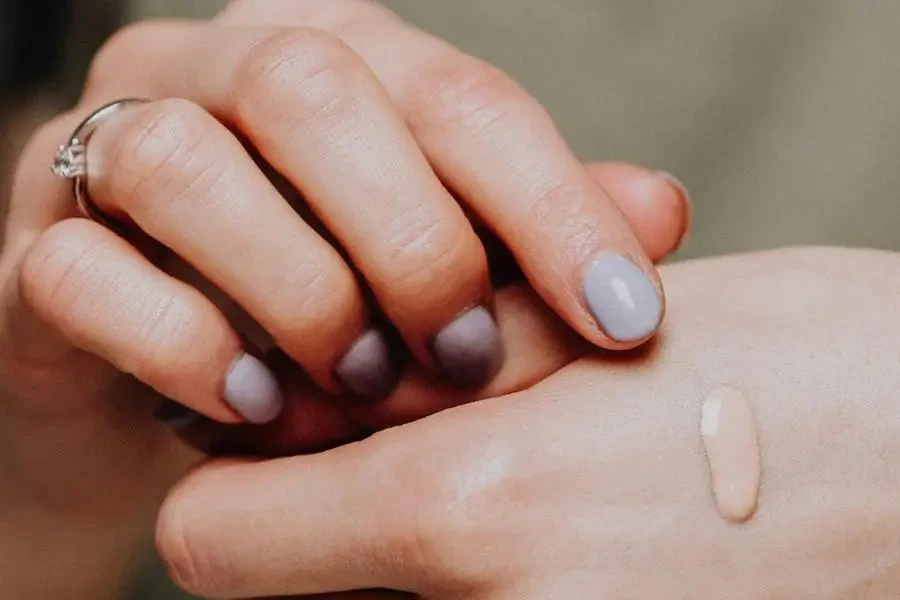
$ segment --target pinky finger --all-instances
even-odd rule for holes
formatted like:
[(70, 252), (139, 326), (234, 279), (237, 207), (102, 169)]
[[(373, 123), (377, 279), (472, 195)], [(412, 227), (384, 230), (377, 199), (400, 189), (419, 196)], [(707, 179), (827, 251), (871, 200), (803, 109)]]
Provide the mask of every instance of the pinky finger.
[(41, 236), (25, 258), (20, 272), (21, 297), (38, 316), (60, 331), (73, 345), (95, 354), (159, 392), (215, 420), (228, 423), (247, 421), (259, 424), (274, 419), (281, 410), (282, 398), (276, 378), (262, 362), (243, 351), (240, 338), (214, 304), (193, 288), (160, 271), (126, 241), (101, 226), (87, 220), (71, 219), (55, 224)]

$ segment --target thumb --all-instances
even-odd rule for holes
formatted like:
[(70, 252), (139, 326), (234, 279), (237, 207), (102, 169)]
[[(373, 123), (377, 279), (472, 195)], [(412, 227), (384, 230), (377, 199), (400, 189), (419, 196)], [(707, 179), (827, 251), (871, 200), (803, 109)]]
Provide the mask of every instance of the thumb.
[[(426, 579), (424, 550), (416, 547), (424, 532), (417, 531), (428, 517), (411, 513), (411, 502), (421, 508), (430, 492), (411, 463), (409, 449), (425, 441), (414, 433), (419, 424), (320, 454), (261, 462), (223, 460), (206, 464), (184, 479), (170, 494), (161, 510), (156, 535), (158, 551), (173, 580), (188, 592), (202, 597), (231, 598), (295, 596), (370, 589), (410, 589)], [(393, 598), (373, 593), (372, 599)]]
[(656, 172), (630, 164), (618, 162), (599, 162), (587, 164), (587, 170), (615, 201), (631, 226), (645, 251), (655, 263), (666, 258), (680, 247), (690, 230), (693, 211), (689, 195), (683, 184), (668, 173)]

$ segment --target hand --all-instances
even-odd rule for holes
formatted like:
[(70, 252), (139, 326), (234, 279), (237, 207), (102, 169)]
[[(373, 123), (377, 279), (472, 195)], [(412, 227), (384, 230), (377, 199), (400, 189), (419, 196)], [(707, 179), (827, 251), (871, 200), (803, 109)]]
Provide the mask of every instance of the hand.
[[(176, 96), (181, 75), (204, 66), (203, 40), (233, 36), (232, 58), (239, 62), (249, 34), (269, 39), (270, 28), (228, 26), (240, 5), (214, 25), (144, 25), (118, 36), (99, 57), (81, 105), (40, 130), (23, 156), (16, 177), (0, 276), (3, 307), (0, 347), (2, 481), (9, 537), (46, 534), (41, 565), (55, 564), (52, 551), (70, 568), (59, 576), (78, 591), (77, 577), (95, 574), (108, 583), (127, 546), (114, 532), (141, 533), (134, 514), (152, 508), (165, 485), (192, 457), (149, 417), (160, 398), (152, 388), (224, 422), (268, 419), (272, 406), (252, 405), (253, 394), (223, 396), (225, 373), (236, 357), (270, 390), (269, 366), (247, 355), (237, 332), (255, 333), (241, 322), (232, 327), (224, 316), (240, 318), (224, 298), (184, 272), (182, 258), (189, 258), (261, 320), (292, 355), (322, 380), (331, 377), (326, 356), (337, 356), (350, 329), (330, 333), (327, 327), (363, 326), (356, 283), (349, 285), (350, 301), (312, 302), (337, 279), (345, 282), (349, 267), (290, 208), (303, 209), (294, 190), (262, 162), (258, 173), (248, 153), (238, 151), (236, 139), (198, 105), (165, 100), (136, 109), (103, 126), (91, 143), (91, 197), (127, 225), (126, 240), (88, 221), (75, 218), (71, 189), (46, 171), (47, 162), (78, 121), (104, 101), (124, 95)], [(485, 197), (487, 211), (524, 183), (538, 185), (554, 175), (584, 184), (585, 203), (576, 205), (563, 198), (572, 225), (607, 214), (616, 235), (633, 242), (617, 215), (620, 208), (651, 260), (660, 260), (677, 246), (688, 223), (684, 193), (660, 174), (618, 163), (591, 165), (586, 183), (540, 111), (527, 102), (524, 109), (483, 132), (484, 142), (499, 145), (507, 128), (518, 161), (495, 165), (462, 151), (474, 126), (462, 122), (445, 147), (432, 129), (428, 145), (458, 177), (442, 173), (467, 203)], [(372, 184), (364, 196), (385, 205), (385, 214), (402, 220), (394, 194), (406, 202), (430, 180), (430, 193), (422, 196), (422, 217), (451, 215), (463, 248), (471, 248), (471, 228), (429, 170), (359, 60), (342, 46), (353, 72), (336, 80), (351, 86), (369, 81), (359, 105), (384, 114), (359, 126), (384, 129), (361, 141), (384, 140), (383, 133), (393, 131), (399, 142), (373, 148), (372, 163), (351, 165), (350, 138), (327, 139), (326, 124), (310, 125), (298, 154), (280, 155), (277, 146), (265, 145), (266, 158), (282, 171), (327, 163), (300, 187), (320, 212), (331, 215), (327, 230), (368, 225), (349, 213), (331, 214), (332, 207), (347, 207), (349, 190)], [(532, 384), (582, 351), (539, 302), (523, 299), (513, 289), (501, 291), (493, 300), (503, 342), (530, 342), (509, 359), (490, 385), (477, 392), (437, 385), (425, 367), (408, 370), (395, 393), (367, 407), (350, 425), (376, 428), (501, 390), (515, 391)], [(538, 254), (530, 257), (526, 246), (561, 249), (552, 236), (567, 234), (558, 223), (537, 218), (512, 248), (535, 282), (552, 283)], [(165, 145), (208, 125), (211, 137), (178, 166), (178, 146), (170, 157), (153, 155)], [(344, 413), (332, 409), (336, 419), (309, 435), (302, 433), (292, 441), (308, 444), (331, 443), (355, 432), (337, 431), (347, 423)], [(108, 566), (101, 574), (69, 558), (88, 530), (98, 550), (89, 557)], [(516, 132), (524, 119), (547, 144), (523, 155)], [(181, 91), (212, 95), (194, 99), (215, 112), (215, 81), (196, 81)], [(285, 120), (251, 111), (259, 119), (284, 144)], [(302, 285), (303, 276), (315, 280), (308, 305), (284, 289)], [(342, 164), (348, 170), (330, 179), (321, 198), (308, 185), (322, 185), (321, 174)], [(473, 290), (452, 278), (439, 287), (457, 299)], [(337, 43), (325, 34), (301, 30), (299, 36), (334, 50)], [(385, 239), (347, 237), (346, 250), (366, 254), (361, 244)], [(408, 267), (435, 247), (407, 247)], [(395, 106), (402, 113), (423, 103), (396, 94)], [(202, 158), (220, 166), (219, 178), (197, 171)], [(551, 162), (525, 173), (510, 170), (543, 157)], [(389, 178), (399, 153), (411, 174)], [(297, 367), (288, 370), (282, 391), (291, 398)], [(483, 66), (449, 51), (446, 66), (464, 60), (466, 67)], [(16, 546), (15, 568), (28, 564), (25, 548)], [(566, 354), (537, 352), (566, 340)], [(299, 135), (305, 103), (298, 102), (294, 135)], [(484, 211), (476, 230), (495, 223), (496, 216)], [(98, 514), (110, 526), (101, 533), (91, 526)], [(36, 579), (49, 583), (39, 572), (21, 588), (34, 591)], [(155, 157), (164, 159), (153, 177), (146, 170)], [(142, 125), (156, 125), (155, 135), (140, 136)], [(472, 281), (455, 259), (447, 262), (460, 268), (460, 282)], [(282, 4), (286, 17), (302, 3)], [(594, 250), (592, 232), (581, 249)], [(181, 58), (171, 62), (162, 55), (171, 50)], [(235, 237), (216, 237), (234, 225)], [(297, 65), (297, 84), (304, 83), (302, 65)], [(522, 191), (523, 203), (541, 200)], [(33, 519), (35, 506), (41, 506), (40, 524)], [(12, 581), (19, 573), (4, 573), (3, 581)], [(290, 37), (279, 33), (268, 46)], [(317, 251), (329, 261), (311, 261)], [(342, 116), (352, 125), (359, 114)], [(295, 204), (283, 203), (276, 188)], [(229, 221), (244, 214), (250, 221)], [(131, 68), (137, 58), (145, 68)], [(386, 177), (371, 181), (372, 172)]]
[[(188, 590), (214, 598), (315, 594), (369, 588), (404, 590), (432, 600), (463, 598), (494, 600), (697, 598), (894, 598), (897, 592), (900, 527), (895, 466), (900, 458), (900, 407), (895, 400), (900, 378), (894, 359), (900, 350), (895, 304), (900, 290), (899, 255), (849, 250), (787, 250), (680, 264), (664, 270), (673, 319), (657, 343), (627, 360), (612, 355), (582, 359), (528, 391), (461, 407), (327, 453), (262, 462), (218, 461), (201, 468), (181, 483), (165, 504), (158, 528), (158, 545), (175, 579)], [(707, 391), (724, 383), (744, 390), (752, 402), (761, 437), (763, 479), (759, 512), (747, 525), (732, 525), (719, 518), (709, 490), (709, 473), (699, 435), (700, 406)], [(373, 592), (347, 598), (393, 598), (389, 593)]]
[[(69, 344), (63, 331), (47, 326), (17, 294), (16, 276), (23, 246), (12, 243), (4, 251), (0, 345), (0, 380), (3, 401), (0, 405), (0, 498), (6, 508), (0, 523), (9, 554), (0, 552), (0, 592), (15, 598), (113, 598), (128, 580), (134, 558), (163, 492), (196, 456), (149, 417), (159, 400), (148, 389), (95, 356)], [(543, 305), (539, 298), (511, 286), (496, 293), (497, 316), (502, 338), (517, 349), (491, 384), (478, 392), (440, 385), (421, 369), (410, 369), (392, 396), (371, 404), (340, 402), (309, 383), (293, 364), (280, 371), (288, 410), (267, 428), (237, 428), (222, 442), (270, 453), (303, 451), (355, 437), (367, 431), (507, 390), (520, 390), (580, 356), (586, 346)], [(679, 240), (678, 222), (665, 216), (679, 204), (678, 194), (655, 174), (631, 166), (610, 163), (589, 166), (591, 173), (618, 198), (653, 255), (660, 257)], [(28, 210), (24, 203), (40, 196), (19, 195), (14, 210)], [(12, 230), (20, 242), (38, 233)], [(93, 549), (89, 554), (80, 551), (86, 544)], [(104, 528), (94, 525), (102, 515)]]
[[(100, 128), (90, 145), (91, 195), (106, 210), (154, 235), (156, 241), (129, 229), (129, 243), (93, 223), (75, 219), (70, 188), (47, 171), (46, 162), (79, 119), (105, 101), (124, 95), (170, 96), (208, 93), (204, 106), (214, 110), (218, 82), (197, 80), (177, 89), (191, 68), (204, 69), (204, 42), (220, 38), (234, 64), (252, 65), (245, 42), (254, 34), (262, 41), (254, 57), (295, 35), (315, 51), (336, 51), (348, 60), (350, 75), (336, 65), (336, 82), (369, 90), (360, 103), (379, 113), (379, 119), (357, 123), (357, 113), (335, 114), (335, 120), (369, 129), (382, 123), (386, 129), (366, 139), (383, 141), (388, 129), (405, 141), (378, 146), (365, 155), (378, 161), (351, 165), (355, 150), (329, 137), (327, 123), (310, 121), (301, 143), (307, 158), (258, 141), (265, 156), (284, 172), (325, 163), (302, 187), (322, 214), (346, 205), (348, 190), (380, 169), (410, 167), (410, 176), (374, 180), (364, 196), (400, 221), (394, 196), (409, 199), (414, 182), (433, 181), (416, 145), (401, 135), (403, 126), (355, 55), (326, 34), (297, 29), (290, 36), (256, 24), (228, 25), (245, 6), (239, 3), (217, 23), (143, 25), (121, 34), (100, 54), (79, 108), (44, 127), (29, 145), (18, 170), (0, 273), (4, 306), (0, 368), (13, 433), (6, 438), (29, 458), (29, 479), (57, 481), (59, 461), (37, 460), (38, 450), (21, 451), (17, 440), (35, 440), (25, 446), (45, 447), (45, 422), (65, 416), (68, 428), (51, 430), (53, 446), (68, 447), (61, 437), (85, 453), (84, 438), (100, 449), (114, 439), (118, 453), (98, 452), (102, 465), (114, 460), (124, 472), (145, 461), (154, 462), (160, 435), (148, 422), (149, 395), (131, 377), (224, 423), (272, 418), (282, 390), (274, 390), (267, 366), (247, 354), (237, 333), (257, 333), (239, 314), (226, 310), (238, 332), (201, 290), (226, 309), (234, 307), (199, 280), (197, 289), (184, 283), (183, 256), (194, 262), (265, 325), (286, 351), (324, 385), (353, 328), (363, 326), (356, 283), (336, 291), (350, 269), (287, 205), (227, 130), (196, 105), (168, 100), (137, 108)], [(675, 249), (688, 222), (684, 193), (662, 176), (629, 165), (606, 163), (589, 167), (590, 189), (610, 191), (653, 260)], [(536, 356), (511, 358), (489, 389), (518, 390), (561, 365)], [(497, 191), (521, 184), (522, 177), (461, 155), (457, 167), (474, 176), (492, 167), (476, 196), (498, 199)], [(421, 197), (422, 216), (458, 214), (459, 208), (439, 185)], [(284, 121), (250, 110), (284, 144), (305, 131), (300, 121), (306, 105), (298, 100), (296, 129), (288, 137)], [(462, 122), (448, 146), (432, 140), (433, 149), (457, 157), (472, 129)], [(608, 197), (600, 192), (572, 214), (572, 222), (594, 218), (595, 205), (609, 213)], [(455, 297), (468, 294), (466, 266), (450, 261), (463, 275), (439, 286)], [(503, 119), (484, 133), (485, 143), (500, 144), (503, 129), (515, 132), (518, 121)], [(368, 224), (347, 211), (329, 216), (331, 230)], [(179, 135), (212, 135), (188, 156), (178, 152)], [(98, 464), (84, 460), (73, 480), (91, 490)], [(347, 170), (341, 177), (330, 177), (321, 198), (307, 187), (342, 164)], [(497, 321), (508, 323), (502, 335), (517, 335), (515, 320), (503, 316), (505, 299), (495, 298)], [(360, 245), (385, 239), (380, 235), (344, 240), (346, 250), (366, 254)], [(375, 9), (379, 27), (401, 27), (377, 9), (360, 3), (360, 19)], [(295, 18), (308, 2), (281, 3), (283, 23)], [(193, 185), (185, 184), (207, 158), (220, 177), (200, 176)], [(533, 107), (514, 114), (547, 127), (544, 113)], [(448, 50), (445, 65), (476, 66), (475, 61)], [(471, 230), (467, 221), (457, 228), (461, 247), (470, 247)], [(427, 244), (404, 253), (414, 263), (435, 248)], [(556, 147), (548, 165), (571, 165), (564, 151)], [(393, 393), (376, 405), (378, 410), (404, 403)], [(518, 233), (539, 236), (547, 223), (538, 221)], [(415, 40), (442, 48), (438, 42), (403, 28)], [(393, 46), (394, 36), (382, 35), (393, 55), (410, 56)], [(327, 4), (321, 19), (333, 18), (340, 2)], [(168, 142), (177, 142), (171, 156), (155, 156)], [(164, 158), (152, 177), (145, 172), (153, 158)], [(423, 378), (410, 369), (400, 387)], [(237, 364), (236, 382), (228, 386), (226, 373)], [(296, 97), (288, 87), (268, 99)], [(309, 290), (308, 303), (288, 290)], [(309, 83), (298, 63), (295, 82)], [(321, 303), (312, 297), (331, 291), (336, 294)], [(339, 86), (333, 91), (339, 100), (348, 91)], [(397, 299), (410, 291), (397, 284)], [(431, 407), (419, 404), (416, 413), (431, 412)], [(161, 251), (158, 240), (178, 251)], [(297, 203), (293, 189), (281, 189)], [(253, 88), (245, 96), (250, 101), (259, 90)], [(419, 106), (410, 98), (403, 109)], [(140, 127), (154, 125), (154, 136)], [(265, 393), (244, 384), (256, 382)], [(551, 142), (559, 139), (541, 128)], [(453, 304), (438, 302), (441, 311)]]
[[(396, 329), (413, 358), (465, 388), (488, 384), (502, 363), (503, 345), (496, 328), (486, 254), (477, 231), (492, 230), (509, 249), (546, 302), (583, 337), (606, 348), (629, 349), (650, 338), (663, 316), (662, 294), (650, 260), (611, 197), (571, 154), (541, 107), (496, 70), (400, 23), (383, 9), (367, 2), (286, 2), (237, 2), (214, 23), (153, 23), (125, 30), (98, 56), (80, 107), (44, 129), (19, 181), (18, 195), (53, 200), (17, 211), (14, 228), (42, 236), (14, 241), (27, 248), (22, 289), (35, 312), (77, 345), (99, 355), (167, 396), (222, 422), (271, 420), (280, 406), (277, 386), (266, 368), (214, 304), (173, 277), (174, 263), (188, 262), (250, 316), (285, 353), (327, 391), (386, 397), (400, 374), (386, 331)], [(99, 128), (88, 147), (91, 195), (100, 208), (129, 227), (130, 246), (95, 224), (66, 220), (72, 202), (66, 187), (40, 171), (51, 146), (65, 138), (79, 120), (102, 103), (124, 96), (154, 98), (157, 102), (134, 108)], [(294, 214), (305, 204), (327, 233)], [(629, 303), (610, 287), (615, 280), (628, 287)], [(144, 244), (169, 249), (141, 257)], [(478, 225), (472, 225), (450, 190), (459, 197)]]

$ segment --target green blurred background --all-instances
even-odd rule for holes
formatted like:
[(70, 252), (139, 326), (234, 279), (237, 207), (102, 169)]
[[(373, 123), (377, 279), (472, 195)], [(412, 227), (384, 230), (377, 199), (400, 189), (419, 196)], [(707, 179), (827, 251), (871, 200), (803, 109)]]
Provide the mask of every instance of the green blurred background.
[[(900, 200), (897, 196), (900, 180), (900, 1), (792, 0), (391, 0), (386, 3), (417, 25), (507, 70), (548, 107), (576, 151), (586, 160), (621, 159), (673, 172), (690, 188), (697, 208), (693, 236), (681, 256), (698, 256), (790, 244), (835, 244), (900, 249)], [(0, 123), (4, 145), (0, 146), (0, 182), (5, 192), (15, 155), (34, 125), (74, 99), (89, 56), (117, 23), (148, 17), (213, 15), (225, 3), (219, 0), (138, 0), (122, 3), (99, 0), (0, 0)], [(155, 597), (146, 586), (136, 597)], [(52, 14), (63, 15), (49, 26), (45, 22)]]

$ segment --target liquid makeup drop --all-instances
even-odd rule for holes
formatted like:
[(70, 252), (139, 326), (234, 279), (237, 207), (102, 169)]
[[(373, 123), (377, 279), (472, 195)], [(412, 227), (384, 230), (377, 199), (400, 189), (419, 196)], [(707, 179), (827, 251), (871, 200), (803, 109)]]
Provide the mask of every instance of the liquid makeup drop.
[(719, 512), (724, 519), (738, 523), (744, 522), (751, 518), (756, 511), (761, 472), (757, 429), (752, 410), (743, 393), (731, 387), (723, 387), (714, 390), (706, 397), (702, 407), (700, 429), (710, 468), (712, 489)]

